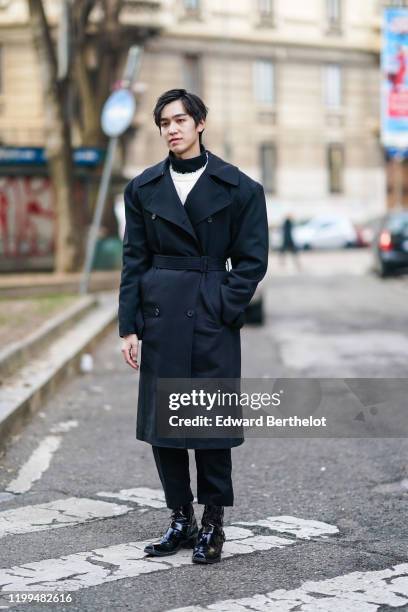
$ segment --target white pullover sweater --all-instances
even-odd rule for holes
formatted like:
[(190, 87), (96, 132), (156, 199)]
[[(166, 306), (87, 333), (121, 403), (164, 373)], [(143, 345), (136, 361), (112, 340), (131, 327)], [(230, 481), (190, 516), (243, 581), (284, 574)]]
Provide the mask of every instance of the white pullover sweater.
[(181, 173), (174, 171), (170, 165), (170, 173), (177, 192), (182, 203), (184, 205), (189, 192), (195, 184), (198, 179), (204, 171), (207, 165), (208, 161), (204, 166), (193, 172)]

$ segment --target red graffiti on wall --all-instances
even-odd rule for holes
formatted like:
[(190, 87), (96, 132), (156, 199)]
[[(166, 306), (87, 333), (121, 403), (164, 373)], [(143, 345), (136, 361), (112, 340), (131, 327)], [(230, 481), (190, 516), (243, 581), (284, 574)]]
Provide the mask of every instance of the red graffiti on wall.
[(0, 177), (0, 252), (2, 256), (11, 258), (20, 257), (48, 255), (52, 254), (54, 250), (54, 235), (55, 231), (54, 196), (50, 179), (45, 177), (9, 177)]

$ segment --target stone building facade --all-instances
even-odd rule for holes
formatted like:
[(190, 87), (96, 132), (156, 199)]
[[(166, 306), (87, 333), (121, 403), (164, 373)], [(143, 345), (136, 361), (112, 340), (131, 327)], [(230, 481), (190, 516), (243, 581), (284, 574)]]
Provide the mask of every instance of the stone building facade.
[[(385, 184), (384, 161), (379, 139), (379, 102), (380, 80), (379, 61), (381, 18), (379, 0), (307, 0), (175, 0), (151, 1), (157, 10), (142, 13), (131, 0), (126, 0), (122, 20), (129, 24), (151, 19), (160, 20), (161, 35), (148, 41), (144, 52), (137, 92), (138, 106), (133, 131), (125, 138), (124, 157), (119, 162), (126, 179), (166, 156), (167, 150), (153, 121), (152, 110), (157, 97), (165, 90), (176, 87), (185, 87), (201, 95), (210, 110), (204, 140), (206, 147), (235, 164), (264, 185), (271, 223), (278, 221), (282, 214), (290, 209), (298, 219), (322, 212), (344, 213), (356, 220), (373, 217), (385, 207)], [(0, 139), (2, 144), (41, 145), (45, 118), (39, 86), (38, 69), (27, 26), (26, 2), (3, 0), (0, 4)], [(57, 19), (58, 0), (47, 3)]]

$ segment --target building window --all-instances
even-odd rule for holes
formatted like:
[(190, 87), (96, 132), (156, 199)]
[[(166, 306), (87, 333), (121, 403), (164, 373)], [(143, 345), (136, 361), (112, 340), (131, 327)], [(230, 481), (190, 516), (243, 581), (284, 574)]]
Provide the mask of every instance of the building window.
[(335, 143), (337, 144), (329, 144), (327, 148), (327, 158), (329, 193), (336, 194), (344, 192), (343, 191), (344, 156), (344, 149), (342, 144)]
[(274, 66), (272, 62), (268, 60), (257, 60), (254, 64), (254, 94), (256, 102), (263, 104), (273, 105), (275, 101), (274, 88)]
[(335, 64), (331, 64), (324, 67), (324, 101), (327, 108), (331, 110), (339, 110), (342, 105), (342, 73), (341, 66)]
[(200, 4), (199, 0), (183, 0), (183, 2), (184, 10), (189, 13), (198, 13), (200, 8)]
[(269, 20), (273, 18), (273, 0), (258, 0), (258, 10), (259, 14), (262, 19), (269, 19)]
[(276, 147), (274, 143), (263, 143), (260, 147), (260, 158), (261, 178), (261, 182), (264, 188), (265, 193), (276, 193)]
[(199, 55), (190, 54), (186, 54), (183, 58), (183, 73), (184, 87), (190, 92), (200, 95), (201, 93), (201, 60)]
[(341, 28), (341, 0), (325, 0), (326, 4), (326, 16), (327, 20), (328, 30), (332, 32), (339, 32)]

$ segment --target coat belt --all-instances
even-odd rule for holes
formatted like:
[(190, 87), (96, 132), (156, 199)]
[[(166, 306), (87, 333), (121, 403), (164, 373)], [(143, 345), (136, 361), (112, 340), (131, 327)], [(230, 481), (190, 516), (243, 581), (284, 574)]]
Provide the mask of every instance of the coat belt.
[(226, 270), (226, 264), (225, 259), (208, 256), (171, 256), (155, 254), (153, 257), (152, 264), (154, 267), (178, 270), (193, 270), (203, 272), (221, 270)]

